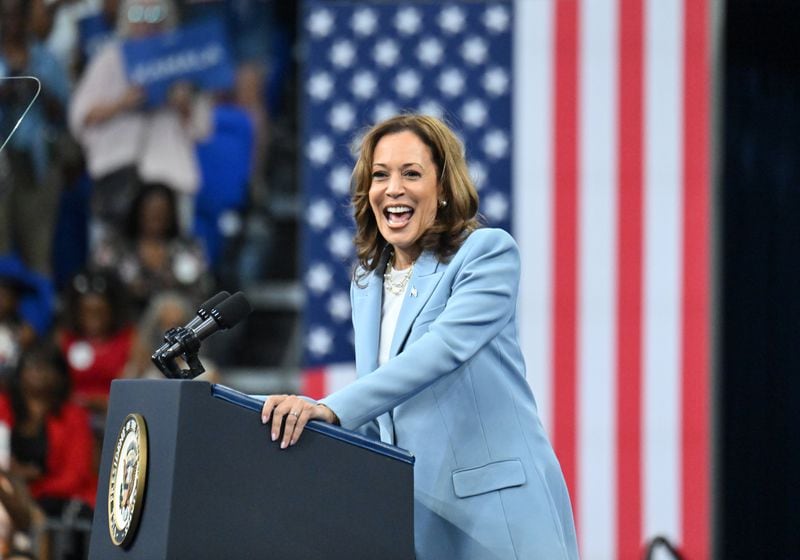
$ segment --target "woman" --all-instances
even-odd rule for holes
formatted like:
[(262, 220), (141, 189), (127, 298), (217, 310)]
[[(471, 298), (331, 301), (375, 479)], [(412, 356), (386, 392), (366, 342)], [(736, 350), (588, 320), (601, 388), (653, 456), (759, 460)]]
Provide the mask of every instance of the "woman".
[(26, 481), (32, 495), (48, 515), (57, 516), (72, 501), (79, 502), (88, 515), (94, 504), (97, 480), (93, 467), (93, 439), (88, 416), (83, 409), (69, 401), (70, 383), (67, 365), (58, 348), (53, 343), (43, 343), (24, 354), (6, 393), (0, 394), (0, 423), (10, 427), (11, 473)]
[(127, 321), (127, 294), (114, 272), (109, 270), (90, 272), (82, 272), (74, 277), (67, 295), (64, 321), (57, 334), (57, 339), (68, 364), (73, 390), (72, 399), (90, 412), (93, 426), (99, 430), (103, 425), (112, 381), (123, 376), (125, 366), (130, 356), (135, 330)]
[(272, 420), (272, 438), (276, 439), (285, 423), (281, 447), (295, 444), (308, 420), (316, 419), (362, 429), (415, 454), (415, 539), (418, 559), (573, 559), (578, 557), (570, 501), (560, 468), (537, 415), (535, 402), (524, 376), (524, 365), (516, 330), (516, 305), (519, 277), (519, 254), (513, 239), (501, 230), (477, 228), (478, 196), (468, 174), (461, 144), (439, 119), (406, 114), (378, 124), (365, 136), (353, 175), (357, 252), (360, 266), (351, 289), (358, 380), (317, 403), (295, 396), (270, 396), (263, 405), (262, 421)]
[(147, 105), (145, 91), (131, 82), (126, 72), (122, 41), (158, 36), (175, 28), (178, 22), (176, 4), (171, 0), (124, 0), (120, 3), (117, 30), (118, 40), (109, 41), (90, 62), (79, 80), (69, 107), (69, 123), (71, 132), (84, 148), (89, 172), (94, 182), (92, 206), (96, 222), (93, 229), (93, 245), (123, 221), (136, 194), (137, 177), (149, 182), (163, 182), (178, 193), (182, 229), (188, 230), (193, 212), (193, 197), (199, 187), (199, 171), (195, 151), (195, 141), (208, 135), (211, 128), (211, 98), (206, 95), (194, 95), (189, 84), (182, 82), (172, 84), (166, 104), (152, 107)]
[(137, 314), (142, 312), (152, 297), (165, 290), (177, 291), (194, 300), (201, 301), (207, 296), (211, 282), (206, 255), (203, 249), (195, 239), (181, 235), (174, 192), (162, 183), (147, 183), (142, 185), (133, 203), (121, 235), (113, 234), (98, 243), (92, 255), (92, 264), (95, 268), (116, 270), (131, 298)]

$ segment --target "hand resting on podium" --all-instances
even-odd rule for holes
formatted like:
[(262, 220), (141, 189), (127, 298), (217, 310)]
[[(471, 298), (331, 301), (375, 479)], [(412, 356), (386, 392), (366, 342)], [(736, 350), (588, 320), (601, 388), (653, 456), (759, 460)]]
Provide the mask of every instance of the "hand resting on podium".
[(271, 395), (265, 400), (262, 410), (262, 423), (267, 423), (272, 417), (271, 440), (276, 441), (280, 434), (282, 424), (284, 426), (283, 437), (280, 445), (283, 450), (297, 442), (309, 420), (320, 420), (333, 424), (339, 424), (338, 419), (333, 411), (325, 405), (294, 395)]

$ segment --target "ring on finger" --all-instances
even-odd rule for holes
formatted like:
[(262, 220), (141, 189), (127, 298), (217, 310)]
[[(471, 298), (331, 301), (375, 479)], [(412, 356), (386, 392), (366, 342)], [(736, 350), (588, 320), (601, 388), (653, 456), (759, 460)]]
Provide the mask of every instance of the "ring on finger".
[(290, 411), (289, 414), (294, 417), (299, 418), (299, 413), (295, 411)]

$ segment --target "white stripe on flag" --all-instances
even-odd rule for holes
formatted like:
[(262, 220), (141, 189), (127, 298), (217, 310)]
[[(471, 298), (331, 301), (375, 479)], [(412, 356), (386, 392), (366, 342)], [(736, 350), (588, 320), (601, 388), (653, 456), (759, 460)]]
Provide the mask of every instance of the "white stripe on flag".
[(578, 484), (580, 503), (578, 508), (581, 548), (586, 558), (616, 558), (616, 359), (616, 331), (617, 152), (617, 13), (615, 0), (583, 0), (579, 17), (579, 129), (578, 302), (577, 381), (578, 403), (577, 444)]
[(325, 387), (325, 394), (328, 395), (342, 388), (355, 381), (356, 377), (355, 363), (344, 363), (342, 364), (333, 364), (326, 366)]
[(552, 412), (551, 306), (551, 276), (552, 242), (551, 238), (552, 130), (552, 20), (553, 4), (549, 2), (518, 1), (514, 4), (514, 76), (515, 84), (513, 98), (514, 125), (513, 159), (514, 233), (522, 252), (521, 278), (518, 302), (520, 339), (527, 366), (527, 376), (535, 395), (541, 420), (551, 434), (553, 423)]
[(642, 451), (643, 469), (642, 524), (643, 538), (664, 535), (677, 543), (681, 542), (680, 496), (681, 492), (680, 408), (681, 372), (680, 354), (682, 255), (682, 117), (683, 82), (682, 78), (683, 22), (682, 3), (676, 1), (648, 0), (645, 9), (644, 77), (645, 81), (644, 125), (645, 129), (644, 157), (643, 354)]

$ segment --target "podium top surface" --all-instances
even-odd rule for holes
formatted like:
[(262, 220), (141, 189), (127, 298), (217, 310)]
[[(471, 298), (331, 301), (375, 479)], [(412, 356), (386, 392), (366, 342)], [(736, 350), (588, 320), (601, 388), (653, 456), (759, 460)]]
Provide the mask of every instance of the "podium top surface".
[[(307, 424), (305, 429), (319, 433), (327, 436), (374, 452), (409, 464), (414, 464), (415, 458), (411, 453), (403, 449), (370, 439), (362, 435), (328, 423), (316, 421), (312, 421)], [(263, 405), (263, 400), (240, 392), (220, 384), (212, 384), (212, 395), (223, 400), (260, 413)]]

